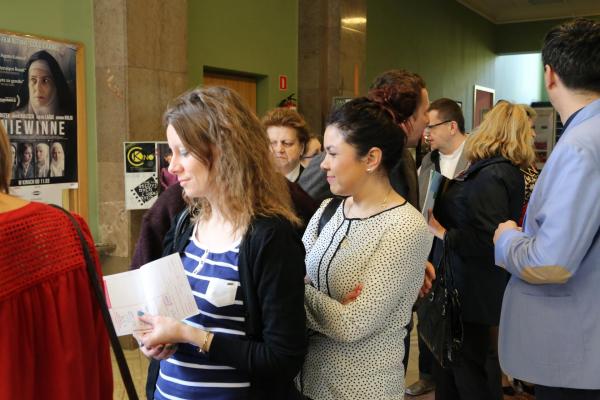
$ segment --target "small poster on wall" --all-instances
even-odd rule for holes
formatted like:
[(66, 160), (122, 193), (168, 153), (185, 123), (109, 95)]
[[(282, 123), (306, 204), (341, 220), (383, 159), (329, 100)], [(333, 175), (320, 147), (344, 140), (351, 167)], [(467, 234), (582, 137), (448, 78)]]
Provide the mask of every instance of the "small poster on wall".
[(177, 177), (169, 172), (168, 169), (172, 154), (166, 142), (124, 142), (125, 176), (125, 207), (130, 210), (139, 209), (147, 209), (151, 207), (157, 199), (159, 194), (169, 186), (177, 183)]
[(477, 128), (483, 120), (485, 114), (493, 108), (495, 100), (495, 90), (490, 88), (484, 87), (479, 85), (475, 85), (474, 88), (473, 113), (473, 118), (472, 129)]
[(9, 136), (12, 158), (11, 186), (17, 188), (26, 186), (60, 184), (60, 188), (77, 188), (77, 130), (76, 71), (77, 45), (13, 34), (0, 32), (0, 119)]

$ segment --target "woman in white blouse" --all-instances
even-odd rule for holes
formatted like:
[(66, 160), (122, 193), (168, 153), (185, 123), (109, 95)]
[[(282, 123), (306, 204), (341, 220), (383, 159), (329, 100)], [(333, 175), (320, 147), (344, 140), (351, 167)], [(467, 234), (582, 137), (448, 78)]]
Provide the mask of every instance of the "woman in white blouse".
[[(311, 330), (308, 355), (301, 373), (296, 380), (298, 389), (307, 397), (315, 400), (368, 399), (404, 399), (403, 341), (413, 306), (424, 278), (424, 266), (432, 240), (422, 215), (391, 187), (389, 173), (399, 161), (407, 137), (396, 122), (410, 119), (411, 111), (402, 116), (402, 110), (392, 109), (385, 101), (378, 103), (366, 98), (358, 98), (343, 105), (330, 116), (324, 137), (326, 156), (321, 166), (326, 172), (331, 191), (336, 195), (346, 196), (325, 226), (318, 232), (319, 220), (329, 200), (325, 200), (310, 222), (303, 238), (306, 249), (307, 284), (305, 288), (305, 306), (308, 326)], [(346, 302), (345, 295), (358, 289), (361, 293), (354, 301)]]

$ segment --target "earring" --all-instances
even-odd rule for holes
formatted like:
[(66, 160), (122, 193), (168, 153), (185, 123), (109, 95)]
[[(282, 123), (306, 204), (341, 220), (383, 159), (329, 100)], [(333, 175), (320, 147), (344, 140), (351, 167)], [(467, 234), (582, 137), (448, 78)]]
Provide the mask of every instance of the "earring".
[(372, 172), (372, 169), (371, 168), (367, 168), (366, 170), (368, 173)]

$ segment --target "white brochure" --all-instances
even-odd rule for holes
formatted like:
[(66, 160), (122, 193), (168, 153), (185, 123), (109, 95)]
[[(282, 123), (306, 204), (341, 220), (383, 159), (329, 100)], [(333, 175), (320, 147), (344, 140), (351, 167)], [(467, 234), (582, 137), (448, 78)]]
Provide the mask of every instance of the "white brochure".
[(178, 252), (146, 264), (139, 269), (111, 275), (104, 277), (107, 304), (118, 336), (131, 334), (136, 330), (147, 330), (148, 326), (140, 322), (137, 317), (139, 311), (150, 314), (168, 316), (180, 320), (190, 317), (199, 313), (192, 291), (189, 285), (181, 259)]

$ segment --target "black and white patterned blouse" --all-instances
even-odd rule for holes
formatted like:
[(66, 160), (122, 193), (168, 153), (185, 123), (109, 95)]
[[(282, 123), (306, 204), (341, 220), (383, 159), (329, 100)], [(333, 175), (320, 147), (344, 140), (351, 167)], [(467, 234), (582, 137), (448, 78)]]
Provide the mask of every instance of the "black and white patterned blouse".
[[(307, 273), (314, 285), (306, 285), (305, 300), (308, 327), (315, 332), (310, 336), (309, 350), (301, 373), (296, 381), (304, 394), (314, 400), (371, 399), (404, 399), (403, 339), (406, 334), (405, 326), (409, 323), (412, 308), (423, 282), (425, 262), (431, 247), (432, 237), (422, 216), (414, 207), (407, 203), (390, 209), (365, 219), (345, 218), (343, 211), (343, 201), (317, 238), (317, 222), (329, 200), (325, 200), (310, 222), (303, 238), (307, 254), (306, 259)], [(356, 300), (346, 306), (339, 303), (344, 295), (354, 289), (358, 282), (363, 284), (362, 292)]]

